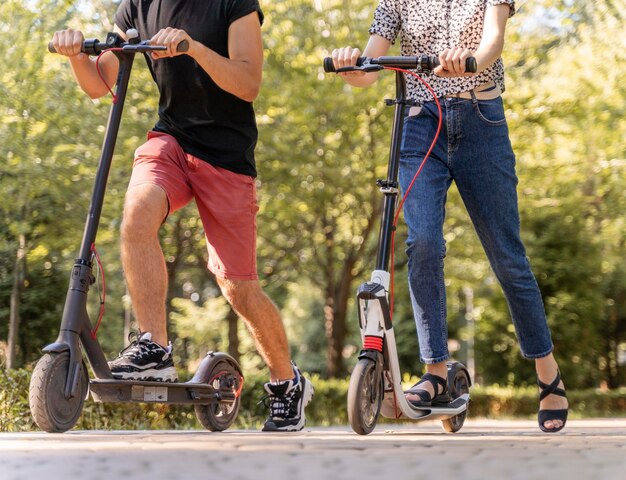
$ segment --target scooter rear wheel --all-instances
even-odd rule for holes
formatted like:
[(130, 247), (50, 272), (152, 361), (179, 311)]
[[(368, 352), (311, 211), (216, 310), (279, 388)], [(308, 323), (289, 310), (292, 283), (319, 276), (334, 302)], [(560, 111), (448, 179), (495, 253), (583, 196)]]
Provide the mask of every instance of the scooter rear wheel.
[[(454, 368), (453, 376), (449, 376), (448, 380), (449, 384), (451, 399), (455, 399), (466, 393), (469, 393), (470, 381), (465, 369), (458, 369)], [(454, 433), (461, 429), (467, 416), (469, 406), (464, 411), (453, 417), (443, 420), (442, 421), (442, 427), (445, 432)]]
[(29, 390), (29, 400), (32, 417), (39, 428), (49, 433), (62, 433), (72, 428), (77, 422), (82, 413), (84, 401), (88, 391), (88, 378), (85, 366), (81, 363), (80, 375), (78, 389), (75, 396), (71, 398), (65, 398), (65, 386), (70, 364), (70, 352), (61, 353), (47, 353), (39, 360), (32, 374)]
[(230, 427), (234, 421), (238, 413), (240, 405), (240, 395), (243, 379), (236, 365), (227, 359), (219, 359), (212, 365), (208, 367), (206, 383), (212, 386), (219, 392), (235, 393), (236, 397), (234, 403), (218, 402), (205, 405), (203, 404), (195, 405), (195, 413), (198, 420), (204, 427), (211, 431), (222, 431)]
[(359, 360), (352, 373), (348, 393), (348, 417), (352, 428), (357, 434), (364, 435), (371, 433), (375, 427), (380, 412), (383, 396), (384, 389), (382, 375), (376, 379), (376, 366), (375, 362), (367, 358), (363, 358)]

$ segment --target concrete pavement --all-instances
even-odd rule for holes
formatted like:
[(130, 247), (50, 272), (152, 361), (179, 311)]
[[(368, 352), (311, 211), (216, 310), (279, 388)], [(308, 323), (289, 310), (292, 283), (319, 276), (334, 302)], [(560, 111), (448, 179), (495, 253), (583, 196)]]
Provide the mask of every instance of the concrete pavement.
[(220, 433), (200, 431), (72, 431), (64, 434), (26, 433), (0, 433), (0, 480), (47, 479), (131, 480), (250, 479), (292, 480), (385, 478), (437, 480), (459, 478), (466, 480), (506, 479), (626, 480), (626, 419), (602, 420), (570, 420), (563, 433), (547, 435), (540, 432), (534, 421), (467, 420), (462, 430), (455, 434), (443, 434), (439, 422), (424, 422), (401, 425), (379, 425), (370, 436), (357, 436), (349, 427), (331, 428), (307, 428), (300, 433), (278, 434), (234, 430)]

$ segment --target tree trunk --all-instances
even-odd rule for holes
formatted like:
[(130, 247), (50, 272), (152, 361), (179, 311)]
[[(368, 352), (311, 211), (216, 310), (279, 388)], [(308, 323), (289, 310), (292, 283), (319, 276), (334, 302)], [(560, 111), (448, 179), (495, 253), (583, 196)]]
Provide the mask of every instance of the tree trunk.
[(327, 342), (326, 360), (327, 374), (328, 378), (334, 378), (338, 377), (339, 373), (342, 369), (342, 362), (341, 349), (343, 348), (342, 341), (342, 337), (345, 337), (345, 331), (342, 336), (341, 322), (335, 313), (335, 299), (332, 291), (327, 291), (326, 299), (326, 303), (324, 307), (325, 327)]
[(346, 373), (343, 360), (343, 353), (347, 331), (347, 319), (348, 303), (352, 290), (352, 286), (354, 278), (354, 266), (356, 262), (356, 254), (344, 263), (338, 285), (328, 287), (326, 297), (326, 304), (324, 308), (326, 332), (328, 341), (327, 356), (327, 373), (328, 377), (333, 378), (341, 377)]
[(24, 234), (20, 234), (15, 264), (14, 279), (10, 300), (10, 315), (6, 366), (8, 370), (16, 368), (16, 356), (20, 317), (20, 308), (22, 292), (24, 284), (25, 258), (25, 238)]
[(327, 295), (327, 301), (324, 309), (326, 324), (328, 342), (327, 357), (327, 371), (328, 377), (333, 378), (342, 377), (345, 373), (343, 354), (347, 332), (347, 309), (353, 277), (349, 272), (345, 271), (341, 281), (333, 295)]

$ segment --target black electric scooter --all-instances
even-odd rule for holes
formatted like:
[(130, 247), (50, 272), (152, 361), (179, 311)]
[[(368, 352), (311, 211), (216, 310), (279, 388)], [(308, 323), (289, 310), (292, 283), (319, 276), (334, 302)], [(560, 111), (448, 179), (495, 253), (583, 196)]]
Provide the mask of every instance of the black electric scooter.
[[(109, 49), (119, 59), (119, 71), (116, 82), (116, 101), (112, 105), (108, 120), (89, 210), (79, 254), (72, 269), (59, 335), (55, 342), (43, 348), (44, 355), (36, 365), (30, 382), (29, 401), (32, 415), (38, 427), (47, 432), (64, 432), (74, 427), (82, 412), (84, 402), (90, 391), (94, 400), (100, 402), (146, 402), (180, 404), (193, 404), (197, 418), (204, 427), (212, 431), (221, 431), (230, 427), (237, 415), (240, 404), (240, 395), (244, 380), (239, 364), (226, 353), (209, 352), (190, 381), (183, 383), (171, 383), (151, 381), (120, 380), (113, 377), (87, 313), (87, 299), (89, 288), (96, 281), (92, 270), (94, 258), (93, 249), (102, 209), (104, 196), (131, 71), (135, 54), (167, 49), (141, 40), (136, 30), (128, 30), (128, 43), (117, 33), (109, 33), (104, 43), (94, 39), (84, 40), (82, 52), (95, 56)], [(95, 377), (90, 380), (84, 357), (89, 361)], [(182, 53), (188, 49), (188, 43), (184, 40), (176, 49)], [(55, 53), (53, 45), (49, 43), (48, 50)]]
[[(370, 280), (359, 287), (357, 295), (359, 324), (363, 345), (351, 377), (348, 394), (348, 417), (354, 432), (364, 435), (371, 433), (376, 425), (379, 414), (392, 419), (407, 418), (413, 420), (440, 419), (445, 432), (456, 432), (462, 428), (468, 411), (469, 399), (470, 376), (466, 368), (459, 362), (449, 362), (447, 379), (451, 400), (448, 404), (426, 407), (417, 407), (408, 402), (404, 395), (388, 296), (391, 277), (389, 268), (395, 214), (399, 190), (398, 178), (402, 130), (406, 108), (417, 104), (406, 97), (406, 83), (403, 71), (396, 70), (396, 98), (385, 102), (395, 107), (388, 166), (387, 179), (376, 181), (384, 198), (376, 264)], [(419, 56), (389, 56), (376, 58), (360, 57), (355, 66), (335, 69), (332, 58), (324, 58), (324, 71), (338, 73), (348, 71), (376, 72), (387, 68), (430, 72), (440, 63), (437, 57), (423, 55)], [(466, 71), (476, 72), (476, 60), (471, 56), (466, 63)]]

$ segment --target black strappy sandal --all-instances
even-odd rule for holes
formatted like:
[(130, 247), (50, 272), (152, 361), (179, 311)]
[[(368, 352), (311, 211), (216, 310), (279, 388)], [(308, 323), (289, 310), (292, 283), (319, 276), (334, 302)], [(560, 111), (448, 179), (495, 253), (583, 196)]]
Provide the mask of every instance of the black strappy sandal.
[[(563, 429), (567, 420), (568, 412), (568, 408), (564, 409), (558, 409), (538, 410), (538, 419), (539, 427), (543, 432), (550, 433), (555, 433)], [(541, 388), (540, 397), (540, 402), (549, 395), (555, 395), (567, 398), (566, 391), (558, 386), (561, 379), (559, 371), (551, 384), (545, 384), (538, 379), (537, 380), (537, 385)], [(544, 423), (549, 420), (559, 420), (563, 422), (561, 426), (553, 429), (547, 429), (544, 425)]]
[[(420, 401), (406, 399), (410, 404), (417, 407), (430, 407), (430, 406), (446, 404), (451, 401), (448, 391), (448, 384), (446, 379), (430, 373), (426, 373), (422, 377), (419, 382), (412, 386), (411, 388), (403, 393), (417, 395), (420, 399)], [(426, 382), (430, 382), (433, 387), (435, 394), (433, 398), (428, 391), (415, 388)], [(443, 390), (439, 394), (439, 386), (442, 386)]]

